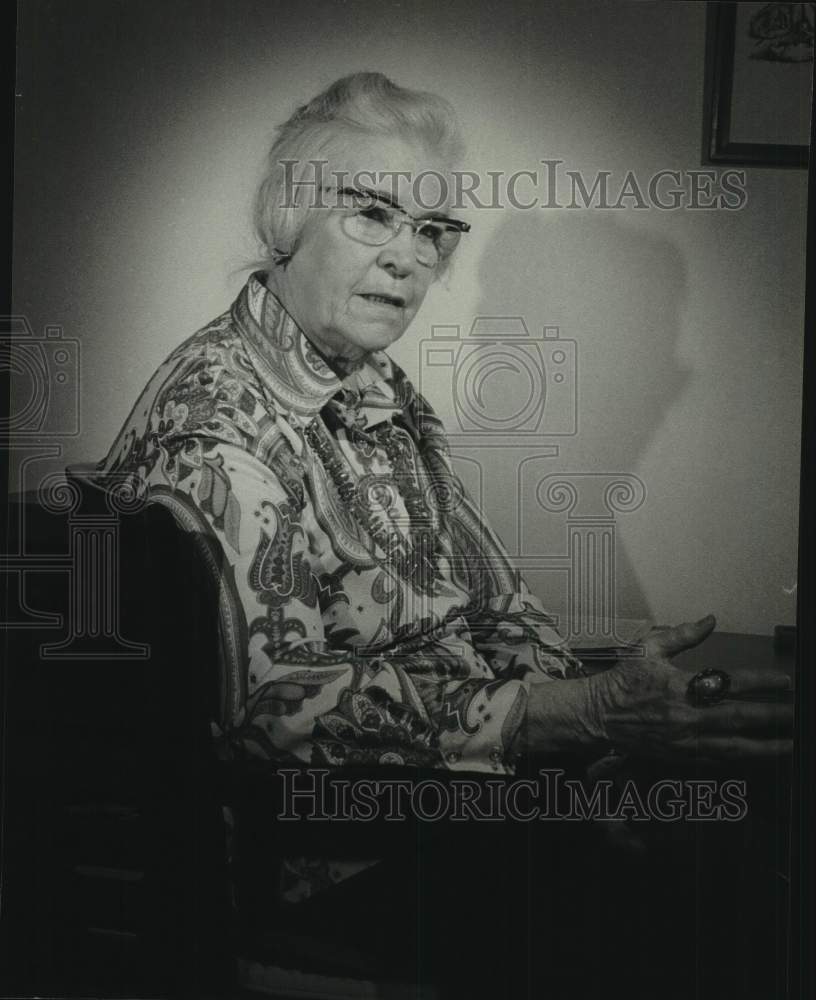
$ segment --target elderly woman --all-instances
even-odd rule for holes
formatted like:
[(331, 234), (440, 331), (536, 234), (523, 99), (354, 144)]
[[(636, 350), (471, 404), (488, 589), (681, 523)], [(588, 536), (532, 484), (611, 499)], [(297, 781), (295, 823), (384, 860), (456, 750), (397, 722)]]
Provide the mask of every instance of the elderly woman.
[[(149, 484), (151, 500), (170, 505), (185, 526), (216, 538), (225, 558), (222, 604), (232, 611), (221, 648), (225, 677), (237, 679), (225, 690), (222, 738), (232, 755), (332, 768), (392, 764), (510, 776), (519, 755), (644, 750), (652, 756), (763, 757), (787, 751), (788, 706), (723, 698), (772, 691), (789, 683), (774, 672), (715, 673), (694, 683), (670, 662), (670, 656), (703, 640), (715, 626), (712, 618), (652, 633), (643, 653), (590, 678), (556, 632), (552, 619), (519, 580), (500, 544), (452, 471), (443, 427), (385, 350), (403, 335), (469, 229), (448, 207), (462, 147), (452, 109), (435, 95), (402, 89), (377, 73), (360, 73), (338, 81), (293, 114), (278, 131), (256, 204), (257, 233), (266, 254), (264, 268), (251, 276), (231, 308), (178, 347), (157, 370), (102, 464), (104, 472), (135, 475)], [(436, 181), (439, 197), (429, 210), (420, 177)]]

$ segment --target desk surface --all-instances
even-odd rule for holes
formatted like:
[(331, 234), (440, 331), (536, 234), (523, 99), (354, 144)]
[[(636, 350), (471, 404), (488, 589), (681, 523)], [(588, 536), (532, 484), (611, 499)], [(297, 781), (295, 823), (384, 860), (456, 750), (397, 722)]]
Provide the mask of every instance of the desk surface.
[(673, 658), (674, 663), (684, 669), (697, 671), (707, 668), (716, 668), (733, 671), (748, 668), (762, 668), (775, 667), (793, 676), (795, 667), (795, 657), (793, 651), (783, 651), (776, 648), (772, 637), (737, 633), (715, 632), (700, 645), (682, 653)]

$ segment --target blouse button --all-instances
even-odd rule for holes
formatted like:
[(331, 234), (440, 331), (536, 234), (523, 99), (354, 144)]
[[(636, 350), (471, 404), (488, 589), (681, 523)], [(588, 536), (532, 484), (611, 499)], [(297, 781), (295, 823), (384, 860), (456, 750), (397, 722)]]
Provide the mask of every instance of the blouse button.
[(492, 762), (497, 763), (501, 762), (503, 758), (504, 754), (502, 748), (494, 747), (489, 754), (489, 758)]
[(451, 764), (457, 763), (461, 758), (461, 753), (454, 751), (449, 751), (445, 756), (446, 761)]

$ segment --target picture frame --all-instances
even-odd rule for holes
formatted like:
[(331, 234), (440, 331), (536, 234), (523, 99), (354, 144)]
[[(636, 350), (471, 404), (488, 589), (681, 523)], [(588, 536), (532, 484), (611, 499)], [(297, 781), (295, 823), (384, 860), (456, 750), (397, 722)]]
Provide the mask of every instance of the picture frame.
[(813, 71), (813, 44), (816, 3), (738, 3), (728, 2), (707, 4), (704, 129), (702, 161), (707, 164), (721, 163), (782, 168), (804, 168), (808, 165), (810, 122), (809, 110)]

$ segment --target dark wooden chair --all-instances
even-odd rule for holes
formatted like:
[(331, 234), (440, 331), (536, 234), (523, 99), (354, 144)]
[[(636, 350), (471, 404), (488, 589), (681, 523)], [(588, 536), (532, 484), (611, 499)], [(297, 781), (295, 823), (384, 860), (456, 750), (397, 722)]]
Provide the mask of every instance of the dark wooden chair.
[(231, 972), (229, 913), (222, 823), (207, 722), (215, 695), (215, 623), (207, 588), (189, 543), (166, 512), (152, 506), (115, 518), (93, 491), (81, 491), (63, 505), (27, 495), (11, 499), (12, 548), (26, 553), (18, 595), (27, 614), (52, 615), (55, 627), (15, 627), (6, 632), (5, 881), (4, 934), (11, 979), (27, 992), (194, 992), (196, 983), (228, 982)]

